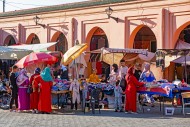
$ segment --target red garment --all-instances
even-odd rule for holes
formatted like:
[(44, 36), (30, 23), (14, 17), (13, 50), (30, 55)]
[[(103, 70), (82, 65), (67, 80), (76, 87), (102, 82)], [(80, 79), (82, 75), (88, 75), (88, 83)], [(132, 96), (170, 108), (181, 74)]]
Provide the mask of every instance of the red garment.
[(126, 99), (125, 110), (128, 111), (136, 112), (137, 108), (136, 110), (136, 100), (137, 96), (136, 98), (137, 88), (135, 87), (144, 85), (144, 83), (138, 81), (134, 75), (133, 76), (133, 72), (134, 68), (132, 66), (130, 69), (129, 67), (128, 73), (126, 77), (127, 86), (125, 91), (126, 95)]
[(102, 73), (102, 63), (100, 62), (96, 62), (97, 75), (103, 74)]
[(39, 93), (38, 95), (38, 87), (35, 87), (33, 84), (34, 78), (40, 74), (35, 74), (31, 76), (30, 81), (30, 85), (31, 85), (34, 90), (35, 88), (35, 92), (31, 93), (30, 96), (30, 109), (38, 109)]
[(51, 105), (51, 88), (53, 84), (53, 82), (49, 81), (51, 82), (47, 82), (42, 79), (41, 76), (36, 76), (38, 77), (35, 77), (33, 84), (35, 87), (38, 87), (38, 84), (40, 84), (39, 89), (40, 87), (39, 97), (38, 110), (42, 112), (52, 113), (50, 112), (52, 112)]

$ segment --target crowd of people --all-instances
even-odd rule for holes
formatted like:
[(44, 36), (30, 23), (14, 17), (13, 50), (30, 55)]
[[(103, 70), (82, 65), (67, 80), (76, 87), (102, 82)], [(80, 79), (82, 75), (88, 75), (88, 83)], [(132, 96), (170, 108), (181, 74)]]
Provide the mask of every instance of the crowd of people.
[[(38, 113), (39, 111), (42, 113), (51, 113), (52, 109), (51, 108), (51, 88), (53, 84), (53, 79), (49, 64), (42, 72), (41, 72), (40, 68), (36, 68), (36, 69), (33, 75), (29, 78), (25, 69), (23, 69), (19, 70), (17, 66), (15, 64), (12, 68), (12, 72), (10, 74), (10, 84), (11, 94), (10, 109), (11, 113), (13, 111), (21, 112), (20, 111), (32, 110), (33, 113)], [(15, 104), (15, 111), (13, 108), (13, 104)]]
[[(61, 79), (65, 79), (69, 80), (67, 67), (63, 66), (55, 66), (53, 72), (51, 66), (47, 65), (42, 72), (40, 68), (36, 68), (33, 75), (29, 77), (25, 69), (20, 69), (15, 65), (11, 68), (11, 72), (9, 76), (11, 93), (10, 111), (18, 111), (18, 112), (27, 110), (27, 111), (31, 110), (33, 114), (34, 113), (52, 113), (51, 103), (52, 105), (51, 96), (51, 88), (53, 85), (53, 79), (60, 77)], [(128, 68), (125, 63), (125, 60), (120, 60), (120, 68), (117, 64), (113, 64), (111, 71), (108, 78), (103, 73), (100, 78), (97, 74), (97, 70), (93, 68), (93, 71), (89, 78), (85, 78), (84, 74), (80, 73), (79, 79), (84, 82), (97, 83), (108, 83), (114, 86), (115, 108), (115, 112), (122, 112), (125, 110), (126, 113), (137, 113), (136, 104), (137, 95), (137, 91), (138, 87), (144, 86), (144, 85), (156, 81), (154, 75), (150, 69), (150, 64), (146, 63), (142, 72), (141, 67), (138, 63), (134, 66)], [(70, 85), (70, 91), (72, 91), (72, 100), (71, 109), (75, 108), (77, 110), (81, 100), (80, 95), (81, 97), (81, 90), (83, 89), (77, 79), (73, 79)], [(144, 95), (142, 100), (143, 104), (150, 103), (153, 108), (154, 106), (154, 98), (148, 95)], [(125, 109), (121, 106), (125, 103)], [(15, 104), (15, 109), (13, 108), (13, 104)], [(1, 75), (2, 77), (2, 72)]]
[[(96, 76), (96, 69), (94, 69), (92, 74), (90, 76), (88, 82), (98, 83), (99, 82), (103, 82), (107, 83), (108, 82), (113, 85), (115, 86), (114, 92), (115, 100), (115, 111), (118, 112), (118, 110), (123, 113), (122, 104), (123, 103), (125, 102), (125, 112), (128, 113), (137, 113), (136, 106), (137, 91), (138, 87), (140, 87), (153, 82), (155, 83), (156, 81), (155, 77), (151, 70), (150, 69), (150, 65), (149, 63), (145, 63), (143, 72), (142, 70), (141, 72), (141, 66), (138, 64), (129, 68), (126, 66), (125, 61), (126, 60), (121, 60), (120, 62), (120, 66), (119, 68), (117, 64), (114, 64), (113, 63), (111, 72), (108, 78), (108, 80), (106, 80), (105, 75), (102, 75), (102, 79), (99, 79), (97, 74)], [(152, 96), (145, 94), (141, 99), (144, 106), (146, 106), (146, 102), (147, 103), (151, 104), (152, 107), (154, 107), (154, 99)], [(122, 96), (125, 95), (127, 96)]]

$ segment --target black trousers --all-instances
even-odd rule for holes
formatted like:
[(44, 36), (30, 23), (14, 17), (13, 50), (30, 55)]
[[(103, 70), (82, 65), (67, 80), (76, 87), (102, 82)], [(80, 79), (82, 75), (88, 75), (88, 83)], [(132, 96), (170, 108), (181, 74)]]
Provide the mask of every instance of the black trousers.
[(11, 109), (12, 109), (12, 105), (14, 104), (15, 101), (15, 105), (17, 109), (18, 107), (18, 93), (14, 91), (12, 91), (11, 95), (10, 108)]
[(73, 111), (75, 105), (75, 109), (76, 111), (78, 107), (76, 106), (78, 105), (77, 102), (76, 100), (76, 102), (71, 104), (71, 108)]

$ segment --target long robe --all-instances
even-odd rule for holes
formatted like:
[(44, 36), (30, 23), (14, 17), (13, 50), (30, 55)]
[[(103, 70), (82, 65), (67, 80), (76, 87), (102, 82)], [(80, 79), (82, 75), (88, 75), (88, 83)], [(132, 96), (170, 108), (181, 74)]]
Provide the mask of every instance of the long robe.
[(76, 101), (79, 105), (80, 101), (80, 93), (79, 89), (80, 91), (80, 86), (78, 82), (75, 82), (73, 81), (70, 86), (70, 91), (72, 91), (72, 99), (73, 105)]
[(40, 74), (35, 74), (31, 76), (30, 80), (30, 84), (34, 90), (30, 95), (30, 109), (38, 109), (39, 94), (38, 91), (38, 85), (37, 87), (33, 85), (34, 78)]
[(38, 87), (39, 85), (40, 90), (39, 95), (38, 110), (42, 112), (52, 113), (50, 112), (52, 112), (51, 103), (51, 88), (53, 84), (53, 82), (49, 81), (51, 82), (47, 82), (42, 79), (41, 76), (36, 76), (33, 83), (34, 87)]
[(27, 91), (29, 84), (29, 79), (26, 79), (22, 84), (17, 87), (19, 87), (18, 92), (18, 109), (21, 110), (29, 110), (30, 108), (30, 96), (27, 92)]
[(138, 81), (134, 75), (132, 75), (128, 78), (130, 79), (126, 79), (127, 83), (126, 92), (125, 90), (126, 95), (126, 99), (125, 110), (128, 111), (136, 112), (137, 111), (136, 106), (136, 100), (137, 96), (136, 98), (137, 94), (136, 96), (137, 92), (137, 86), (142, 86), (144, 83)]

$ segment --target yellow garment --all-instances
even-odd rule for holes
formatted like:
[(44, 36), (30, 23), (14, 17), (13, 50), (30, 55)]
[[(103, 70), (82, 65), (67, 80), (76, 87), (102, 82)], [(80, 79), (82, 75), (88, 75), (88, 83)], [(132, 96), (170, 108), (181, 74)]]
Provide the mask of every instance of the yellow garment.
[(100, 80), (99, 77), (95, 74), (91, 74), (88, 81), (89, 82), (97, 83), (101, 81)]

